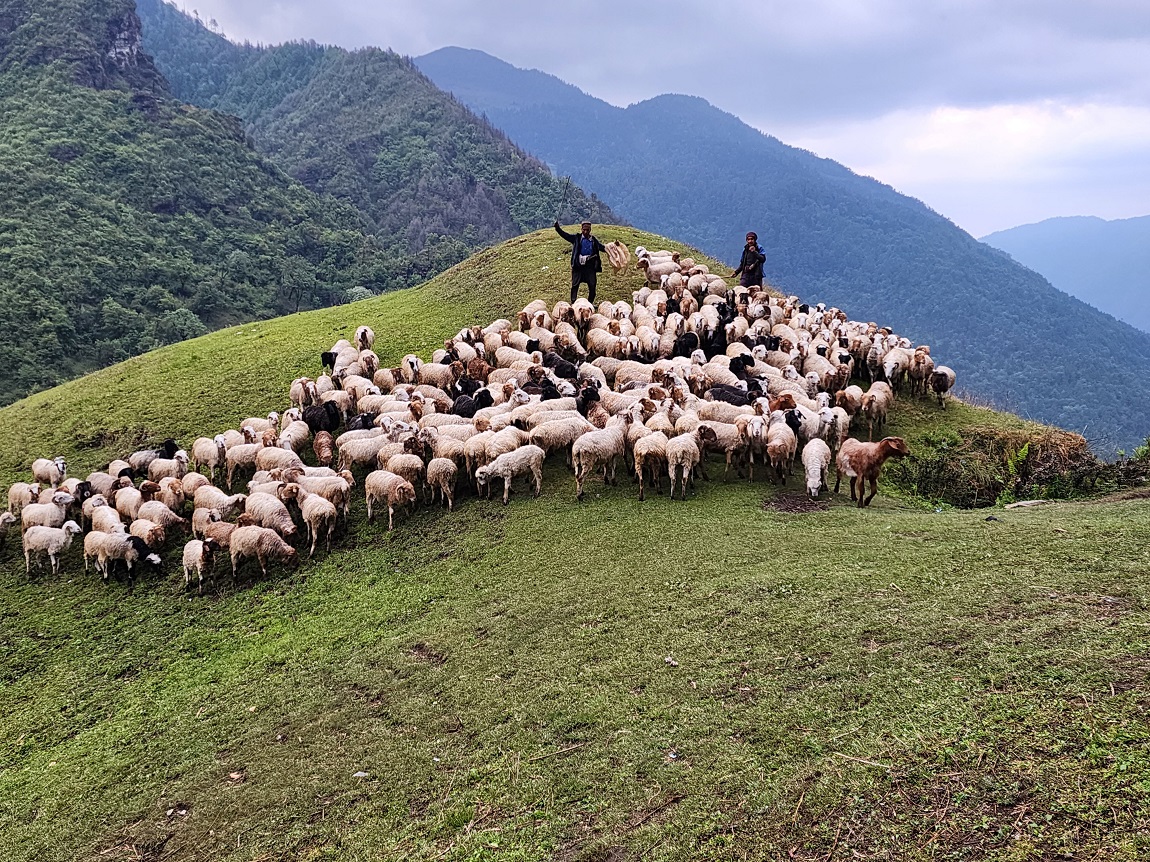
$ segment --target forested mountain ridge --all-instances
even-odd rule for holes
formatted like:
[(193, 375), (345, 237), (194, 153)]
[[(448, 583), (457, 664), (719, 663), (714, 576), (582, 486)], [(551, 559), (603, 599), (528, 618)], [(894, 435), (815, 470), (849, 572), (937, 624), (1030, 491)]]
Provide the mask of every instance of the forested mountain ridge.
[[(539, 161), (510, 142), (505, 135), (438, 88), (407, 59), (377, 48), (350, 51), (305, 42), (266, 47), (234, 44), (162, 0), (138, 0), (146, 46), (180, 98), (241, 117), (254, 144), (309, 188), (355, 205), (387, 262), (386, 287), (409, 286), (467, 257), (474, 249), (550, 224), (563, 195), (564, 184)], [(572, 185), (559, 218), (568, 223), (588, 216), (597, 222), (617, 221), (607, 206)]]
[(1058, 288), (1146, 332), (1150, 332), (1150, 216), (1113, 220), (1082, 216), (1054, 218), (997, 232), (981, 238), (982, 242), (1008, 253), (1017, 261), (1041, 274)]
[(0, 353), (0, 403), (150, 349), (224, 325), (342, 301), (349, 288), (375, 284), (375, 256), (354, 209), (306, 190), (246, 144), (242, 128), (233, 118), (177, 102), (140, 44), (140, 26), (132, 0), (49, 0), (1, 0), (0, 5), (0, 200)]
[(1027, 416), (1083, 432), (1104, 451), (1137, 445), (1150, 431), (1150, 337), (1055, 289), (1040, 276), (979, 242), (922, 203), (832, 161), (789, 146), (693, 96), (660, 96), (621, 110), (547, 74), (519, 69), (481, 52), (448, 47), (414, 61), (432, 79), (562, 173), (610, 198), (617, 213), (641, 228), (676, 237), (732, 264), (737, 258), (745, 231), (756, 230), (767, 252), (766, 275), (770, 283), (808, 299), (839, 305), (862, 319), (885, 320), (917, 342), (931, 344), (936, 360), (955, 367), (962, 390)]

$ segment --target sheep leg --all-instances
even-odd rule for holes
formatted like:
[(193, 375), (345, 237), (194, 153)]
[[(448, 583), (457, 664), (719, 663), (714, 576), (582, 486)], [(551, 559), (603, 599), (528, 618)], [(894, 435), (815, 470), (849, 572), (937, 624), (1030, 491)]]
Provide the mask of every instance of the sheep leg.
[(868, 506), (876, 495), (877, 493), (877, 475), (869, 477), (870, 493), (866, 498), (864, 503), (862, 500), (862, 479), (860, 476), (860, 507)]
[(836, 468), (836, 483), (833, 493), (838, 494), (842, 476), (841, 471)]
[(389, 519), (388, 530), (389, 532), (393, 530), (394, 510), (394, 506), (389, 503), (388, 509), (389, 515)]
[(26, 569), (26, 576), (30, 576), (30, 565), (31, 549), (25, 549)]
[(373, 508), (372, 504), (373, 500), (372, 496), (369, 494), (366, 499), (368, 522), (372, 523), (374, 519)]
[(533, 469), (532, 474), (534, 489), (533, 497), (537, 498), (541, 495), (541, 487), (543, 475), (542, 474), (542, 468), (540, 467), (537, 469)]
[(577, 500), (581, 501), (584, 496), (583, 487), (585, 479), (585, 474), (582, 464), (577, 464), (575, 475), (577, 486)]
[(670, 498), (673, 502), (676, 483), (676, 473), (678, 472), (675, 465), (668, 463), (668, 473), (670, 485)]
[(510, 489), (512, 480), (511, 476), (504, 476), (504, 481), (503, 504), (508, 506)]

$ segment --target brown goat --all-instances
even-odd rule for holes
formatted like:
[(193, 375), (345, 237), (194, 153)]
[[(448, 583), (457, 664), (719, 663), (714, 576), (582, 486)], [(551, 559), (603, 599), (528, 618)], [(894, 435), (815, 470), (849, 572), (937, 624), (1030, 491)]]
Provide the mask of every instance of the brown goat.
[[(892, 457), (899, 458), (911, 454), (903, 438), (887, 437), (876, 443), (866, 443), (850, 438), (843, 442), (836, 459), (837, 475), (834, 491), (838, 493), (841, 479), (844, 474), (850, 477), (851, 501), (857, 500), (860, 508), (869, 505), (877, 492), (877, 481), (882, 467), (886, 460)], [(870, 484), (870, 494), (865, 496), (865, 484), (868, 480)]]

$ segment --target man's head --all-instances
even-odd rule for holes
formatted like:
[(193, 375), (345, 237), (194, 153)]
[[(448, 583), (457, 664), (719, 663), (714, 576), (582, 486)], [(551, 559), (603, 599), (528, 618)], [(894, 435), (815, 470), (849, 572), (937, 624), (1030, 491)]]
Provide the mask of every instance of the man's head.
[(592, 223), (589, 221), (583, 221), (581, 225), (582, 236), (588, 237), (591, 235), (591, 231)]
[(757, 234), (754, 232), (748, 232), (746, 235), (746, 243), (748, 246), (757, 244)]

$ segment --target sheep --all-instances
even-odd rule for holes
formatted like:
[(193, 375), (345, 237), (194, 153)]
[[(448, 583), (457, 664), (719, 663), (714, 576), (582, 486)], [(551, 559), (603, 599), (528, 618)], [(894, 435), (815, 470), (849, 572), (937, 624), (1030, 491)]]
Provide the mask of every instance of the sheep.
[(223, 521), (212, 521), (205, 526), (203, 532), (203, 539), (214, 539), (219, 545), (221, 549), (228, 549), (232, 533), (241, 526), (254, 526), (254, 519), (245, 513), (239, 516), (234, 524)]
[(125, 563), (129, 579), (131, 579), (133, 566), (142, 560), (158, 567), (162, 558), (150, 551), (144, 541), (138, 537), (127, 534), (112, 534), (96, 532), (89, 532), (85, 538), (84, 543), (85, 571), (87, 571), (89, 560), (94, 558), (96, 568), (106, 582), (111, 572), (109, 564), (119, 560)]
[(188, 472), (180, 481), (185, 499), (191, 499), (199, 488), (212, 484), (209, 478), (197, 472)]
[(385, 434), (380, 436), (346, 441), (339, 449), (337, 467), (339, 471), (350, 470), (357, 466), (375, 467), (380, 449), (392, 441)]
[[(406, 452), (391, 456), (386, 463), (381, 466), (388, 471), (400, 476), (410, 482), (412, 486), (418, 489), (424, 486), (426, 471), (424, 463), (421, 457), (415, 454)], [(424, 488), (424, 499), (427, 500), (427, 492)]]
[(168, 529), (176, 529), (185, 530), (188, 525), (188, 520), (176, 514), (160, 500), (150, 500), (142, 503), (137, 510), (133, 520), (143, 519), (152, 521)]
[(228, 490), (232, 488), (234, 476), (237, 470), (250, 468), (255, 469), (257, 455), (267, 445), (261, 440), (254, 443), (245, 443), (234, 446), (227, 450), (225, 459), (226, 463), (226, 482)]
[(688, 481), (693, 485), (693, 475), (700, 461), (700, 450), (695, 438), (691, 433), (672, 437), (668, 440), (665, 447), (670, 485), (670, 499), (674, 501), (674, 493), (677, 481), (681, 475), (682, 486), (681, 499), (685, 501)]
[(309, 559), (314, 556), (315, 546), (321, 534), (325, 536), (327, 553), (331, 551), (331, 540), (339, 513), (336, 506), (320, 495), (309, 492), (298, 484), (291, 483), (285, 486), (281, 495), (285, 501), (295, 500), (299, 506), (304, 521), (307, 526), (310, 543)]
[(704, 420), (699, 423), (696, 434), (701, 454), (700, 466), (704, 479), (708, 478), (705, 465), (707, 452), (721, 452), (725, 458), (724, 479), (728, 477), (733, 462), (739, 474), (742, 474), (742, 460), (746, 453), (749, 441), (734, 424), (708, 420)]
[(255, 557), (258, 561), (263, 577), (267, 577), (267, 565), (269, 561), (280, 561), (286, 566), (295, 566), (298, 562), (298, 554), (275, 530), (255, 525), (239, 527), (230, 535), (229, 550), (232, 568), (232, 578), (235, 582), (239, 564), (246, 558)]
[(953, 388), (956, 378), (955, 372), (950, 368), (944, 365), (940, 365), (935, 368), (929, 379), (930, 387), (937, 397), (940, 407), (945, 409), (946, 405), (946, 394)]
[(256, 470), (270, 470), (279, 468), (300, 467), (304, 466), (302, 459), (292, 449), (275, 446), (268, 446), (261, 449), (256, 453), (254, 462)]
[(50, 486), (54, 491), (67, 476), (68, 465), (63, 457), (57, 457), (53, 459), (40, 458), (34, 461), (32, 465), (33, 478), (35, 482)]
[(180, 478), (187, 473), (189, 458), (187, 451), (179, 450), (173, 454), (172, 459), (160, 458), (153, 459), (148, 465), (147, 470), (148, 480), (158, 483), (164, 477)]
[(362, 325), (356, 329), (354, 337), (354, 345), (361, 351), (368, 351), (372, 350), (375, 342), (375, 332), (370, 326)]
[(147, 450), (138, 450), (130, 455), (127, 460), (127, 466), (131, 468), (136, 475), (145, 475), (148, 467), (152, 461), (161, 458), (171, 459), (180, 448), (174, 439), (168, 437), (159, 449)]
[(246, 495), (241, 493), (230, 496), (213, 486), (205, 486), (196, 490), (193, 500), (194, 508), (199, 509), (203, 508), (214, 509), (220, 514), (221, 518), (226, 519), (243, 510), (246, 500)]
[(453, 511), (454, 494), (458, 473), (458, 466), (455, 460), (443, 457), (435, 457), (427, 463), (426, 474), (426, 482), (433, 492), (432, 502), (436, 501), (436, 492), (449, 511)]
[(20, 515), (23, 508), (30, 503), (37, 502), (41, 489), (40, 483), (28, 483), (18, 482), (10, 486), (8, 493), (8, 512), (14, 515)]
[(873, 440), (873, 433), (876, 426), (881, 430), (885, 424), (890, 404), (890, 400), (885, 391), (876, 389), (872, 386), (870, 390), (864, 395), (862, 405), (862, 414), (867, 419), (868, 440)]
[(36, 558), (38, 568), (41, 557), (47, 557), (50, 562), (53, 576), (59, 573), (60, 558), (69, 548), (74, 537), (82, 533), (81, 527), (74, 521), (70, 520), (63, 523), (62, 527), (32, 526), (23, 533), (23, 546), (26, 563), (26, 574), (30, 575), (32, 558)]
[(266, 493), (254, 493), (249, 495), (245, 503), (245, 513), (251, 516), (257, 525), (274, 530), (286, 539), (293, 537), (296, 533), (297, 529), (287, 508), (281, 500), (276, 497)]
[(178, 515), (183, 511), (187, 497), (182, 480), (170, 477), (159, 480), (160, 490), (158, 499), (173, 512)]
[(583, 484), (593, 471), (602, 469), (604, 481), (614, 484), (616, 468), (618, 459), (624, 456), (627, 430), (633, 420), (628, 415), (613, 417), (604, 429), (600, 429), (581, 435), (574, 443), (572, 449), (572, 462), (574, 467), (577, 486), (576, 499), (581, 501), (584, 496)]
[[(834, 492), (838, 493), (841, 479), (844, 474), (850, 477), (851, 501), (856, 500), (856, 481), (858, 508), (868, 506), (877, 492), (877, 481), (883, 465), (888, 458), (900, 458), (911, 454), (903, 438), (887, 437), (876, 443), (865, 443), (852, 438), (844, 441), (836, 459), (837, 475)], [(865, 497), (865, 484), (868, 480), (870, 484), (870, 495)]]
[(22, 532), (26, 532), (30, 527), (39, 526), (58, 528), (62, 527), (66, 519), (67, 508), (75, 499), (65, 492), (56, 491), (53, 495), (50, 502), (44, 503), (30, 503), (22, 508), (21, 515)]
[(322, 466), (330, 466), (334, 458), (334, 441), (331, 433), (327, 431), (320, 431), (314, 437), (312, 441), (312, 447), (317, 463)]
[(182, 563), (185, 579), (185, 590), (190, 583), (192, 571), (197, 574), (198, 582), (197, 593), (202, 595), (202, 588), (206, 573), (210, 572), (213, 567), (215, 555), (220, 549), (219, 543), (215, 540), (210, 538), (205, 540), (193, 539), (185, 545), (182, 556)]
[(775, 412), (771, 417), (766, 433), (766, 445), (767, 455), (771, 466), (780, 485), (785, 485), (784, 466), (789, 476), (798, 444), (797, 436), (791, 426), (785, 419), (785, 414)]
[(651, 480), (655, 484), (657, 493), (661, 494), (661, 477), (667, 464), (667, 450), (668, 438), (662, 431), (656, 431), (645, 436), (635, 442), (633, 448), (634, 470), (639, 482), (639, 500), (643, 501), (645, 497), (645, 489), (644, 476), (649, 473)]
[(283, 449), (288, 449), (299, 454), (312, 438), (311, 431), (307, 423), (300, 420), (292, 420), (281, 432), (276, 442), (276, 446)]
[(539, 447), (529, 443), (513, 450), (500, 455), (488, 464), (476, 470), (476, 485), (486, 489), (486, 497), (490, 499), (491, 484), (496, 478), (504, 479), (503, 504), (507, 505), (509, 501), (510, 486), (514, 477), (531, 473), (534, 496), (538, 497), (541, 491), (543, 461), (546, 453)]
[(805, 476), (808, 495), (816, 500), (822, 488), (827, 487), (826, 476), (832, 457), (830, 447), (821, 439), (817, 438), (808, 442), (804, 447), (801, 455)]
[(163, 546), (166, 539), (166, 532), (163, 526), (149, 519), (138, 518), (131, 523), (128, 531), (130, 535), (136, 536), (143, 540), (150, 550), (155, 550)]
[(584, 434), (595, 429), (595, 426), (577, 413), (573, 416), (557, 419), (549, 419), (537, 425), (530, 431), (529, 442), (543, 449), (549, 455), (562, 449), (566, 454), (566, 465), (571, 467), (571, 449), (575, 441)]
[(204, 539), (206, 529), (209, 524), (221, 521), (220, 513), (216, 509), (203, 508), (194, 510), (191, 521), (191, 533), (194, 538)]
[(128, 531), (118, 512), (112, 506), (104, 505), (93, 508), (88, 516), (91, 531), (110, 533), (124, 533)]
[(397, 507), (415, 503), (416, 497), (414, 488), (410, 482), (395, 474), (385, 470), (375, 470), (367, 476), (364, 483), (369, 524), (374, 520), (374, 503), (387, 502), (389, 518), (388, 531), (394, 528), (394, 514)]

